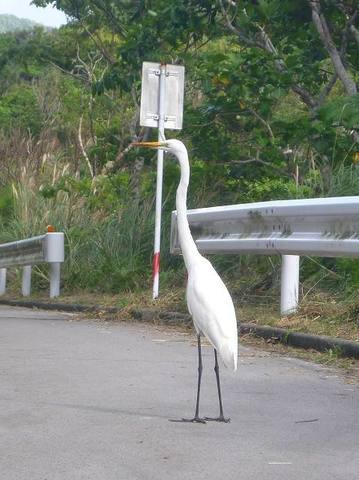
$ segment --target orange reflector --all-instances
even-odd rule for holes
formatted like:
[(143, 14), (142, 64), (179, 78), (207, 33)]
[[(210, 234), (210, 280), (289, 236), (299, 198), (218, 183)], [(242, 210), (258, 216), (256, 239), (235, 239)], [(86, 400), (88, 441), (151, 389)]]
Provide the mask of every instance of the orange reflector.
[(54, 233), (56, 231), (54, 226), (50, 225), (48, 225), (47, 228), (47, 232), (50, 233)]

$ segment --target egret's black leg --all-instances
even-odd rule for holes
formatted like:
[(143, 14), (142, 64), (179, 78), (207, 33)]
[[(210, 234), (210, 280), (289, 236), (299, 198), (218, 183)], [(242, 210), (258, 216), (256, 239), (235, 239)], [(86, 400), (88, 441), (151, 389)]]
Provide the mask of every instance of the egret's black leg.
[(199, 411), (200, 391), (202, 374), (203, 366), (202, 362), (201, 343), (201, 338), (199, 334), (197, 335), (198, 349), (198, 378), (197, 393), (196, 406), (195, 415), (194, 419), (199, 419)]
[(218, 363), (217, 352), (215, 348), (214, 350), (215, 362), (214, 370), (216, 375), (217, 388), (218, 392), (219, 404), (219, 411), (220, 409), (219, 417), (215, 418), (213, 418), (205, 417), (205, 420), (212, 421), (216, 421), (223, 422), (227, 423), (230, 422), (230, 418), (225, 418), (223, 412), (223, 408), (221, 390), (219, 372), (219, 367)]
[(197, 394), (196, 403), (195, 416), (191, 419), (187, 419), (183, 418), (179, 420), (171, 420), (169, 421), (178, 422), (185, 422), (200, 423), (204, 424), (206, 423), (205, 419), (199, 417), (199, 412), (200, 392), (201, 382), (203, 366), (202, 363), (201, 342), (201, 338), (199, 334), (197, 335), (198, 355), (198, 377)]

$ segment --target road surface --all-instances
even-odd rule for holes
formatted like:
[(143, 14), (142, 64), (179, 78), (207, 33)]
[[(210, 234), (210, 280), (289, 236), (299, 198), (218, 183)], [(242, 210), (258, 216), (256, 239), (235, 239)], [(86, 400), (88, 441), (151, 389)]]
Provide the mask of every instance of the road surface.
[[(240, 348), (239, 369), (235, 375), (222, 370), (225, 413), (233, 418), (230, 424), (209, 423), (205, 425), (168, 422), (168, 419), (193, 415), (196, 381), (196, 343), (191, 335), (139, 323), (108, 323), (92, 320), (79, 320), (69, 315), (0, 306), (0, 478), (6, 480), (223, 480), (304, 480), (357, 479), (359, 470), (359, 384), (351, 383), (339, 372), (295, 359), (282, 357), (249, 348)], [(202, 404), (202, 414), (211, 416), (217, 413), (216, 394), (212, 350), (205, 346)]]

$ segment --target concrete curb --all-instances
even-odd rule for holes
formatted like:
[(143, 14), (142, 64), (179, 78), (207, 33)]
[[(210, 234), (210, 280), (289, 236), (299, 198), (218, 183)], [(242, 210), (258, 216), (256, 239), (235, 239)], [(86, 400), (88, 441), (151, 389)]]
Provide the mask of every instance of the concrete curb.
[(266, 339), (274, 339), (284, 344), (307, 349), (313, 349), (319, 351), (335, 350), (340, 356), (359, 358), (359, 342), (350, 341), (344, 339), (325, 336), (321, 336), (298, 332), (293, 332), (285, 329), (274, 327), (251, 324), (242, 324), (240, 329), (242, 333), (252, 333)]
[[(273, 339), (284, 344), (307, 349), (313, 349), (319, 351), (335, 350), (340, 356), (359, 358), (359, 342), (325, 336), (321, 336), (298, 332), (294, 332), (280, 328), (268, 326), (264, 326), (248, 323), (244, 323), (240, 325), (240, 333), (245, 334), (249, 333), (267, 339)], [(10, 300), (0, 299), (0, 304), (30, 308), (38, 308), (48, 310), (54, 310), (70, 312), (109, 313), (120, 313), (123, 309), (116, 307), (89, 306), (78, 304), (52, 303), (20, 300)], [(167, 324), (175, 325), (179, 323), (186, 325), (191, 325), (192, 321), (190, 315), (177, 312), (162, 312), (150, 309), (135, 309), (130, 312), (134, 319), (149, 322), (160, 320)]]
[(32, 308), (36, 308), (48, 310), (53, 310), (69, 312), (94, 312), (117, 313), (121, 311), (121, 309), (117, 307), (103, 307), (98, 305), (88, 306), (80, 304), (52, 303), (43, 302), (39, 301), (15, 300), (10, 300), (0, 299), (0, 304), (19, 307)]

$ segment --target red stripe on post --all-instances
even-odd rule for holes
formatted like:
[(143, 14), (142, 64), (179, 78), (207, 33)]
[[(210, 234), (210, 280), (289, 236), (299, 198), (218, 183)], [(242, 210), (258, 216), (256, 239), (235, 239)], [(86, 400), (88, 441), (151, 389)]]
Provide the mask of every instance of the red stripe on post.
[(157, 275), (159, 274), (160, 264), (160, 252), (156, 252), (154, 255), (153, 260), (153, 278)]

